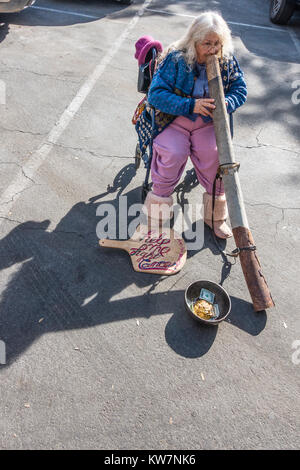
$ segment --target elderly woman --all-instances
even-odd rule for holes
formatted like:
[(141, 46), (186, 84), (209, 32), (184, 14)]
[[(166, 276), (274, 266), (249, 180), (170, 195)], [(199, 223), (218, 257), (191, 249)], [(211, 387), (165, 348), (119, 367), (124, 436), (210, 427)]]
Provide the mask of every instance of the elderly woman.
[[(171, 194), (181, 177), (189, 155), (193, 164), (199, 182), (206, 189), (203, 196), (204, 208), (204, 220), (212, 229), (212, 201), (213, 185), (219, 165), (218, 155), (211, 112), (215, 109), (214, 100), (209, 97), (208, 83), (205, 63), (208, 56), (214, 54), (219, 58), (226, 103), (228, 113), (232, 113), (246, 101), (247, 90), (243, 75), (236, 58), (232, 55), (233, 47), (231, 35), (228, 25), (218, 13), (209, 11), (201, 14), (193, 22), (183, 37), (169, 46), (162, 55), (160, 64), (153, 78), (148, 95), (148, 101), (156, 110), (151, 174), (153, 185), (152, 191), (148, 193), (144, 204), (148, 211), (155, 205), (167, 204), (172, 207), (173, 202)], [(227, 238), (233, 235), (225, 222), (227, 215), (227, 205), (222, 181), (216, 185), (216, 193), (214, 215), (214, 233), (221, 238)], [(137, 129), (142, 147), (143, 143), (138, 123)]]

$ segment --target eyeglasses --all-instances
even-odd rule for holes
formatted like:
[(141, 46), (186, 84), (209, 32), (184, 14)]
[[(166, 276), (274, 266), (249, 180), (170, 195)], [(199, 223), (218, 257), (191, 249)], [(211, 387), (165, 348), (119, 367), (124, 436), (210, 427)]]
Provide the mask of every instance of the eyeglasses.
[(201, 43), (201, 46), (205, 47), (206, 49), (210, 49), (214, 47), (214, 48), (218, 48), (222, 46), (222, 43), (219, 41), (215, 42), (217, 43), (212, 44), (211, 42), (207, 41), (203, 42), (205, 43)]

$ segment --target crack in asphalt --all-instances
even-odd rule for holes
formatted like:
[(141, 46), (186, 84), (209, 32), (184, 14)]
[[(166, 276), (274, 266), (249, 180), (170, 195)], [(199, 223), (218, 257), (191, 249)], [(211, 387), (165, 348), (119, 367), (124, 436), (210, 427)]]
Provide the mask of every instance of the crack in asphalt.
[(44, 136), (48, 134), (46, 133), (37, 133), (30, 131), (26, 131), (19, 129), (12, 129), (6, 128), (2, 126), (0, 126), (1, 129), (8, 132), (18, 132), (23, 134), (27, 134), (35, 136)]
[(14, 219), (9, 218), (4, 216), (0, 216), (0, 219), (6, 220), (10, 222), (21, 224), (25, 222)]
[(252, 203), (244, 201), (246, 205), (255, 206), (266, 206), (271, 207), (275, 209), (282, 210), (300, 210), (300, 207), (284, 207), (278, 206), (268, 203)]
[(78, 84), (79, 81), (82, 80), (83, 77), (78, 78), (78, 80), (72, 79), (67, 78), (69, 77), (62, 78), (62, 77), (58, 75), (59, 76), (49, 74), (36, 72), (37, 71), (27, 70), (22, 68), (10, 66), (2, 62), (1, 61), (1, 66), (2, 64), (5, 68), (5, 73), (7, 70), (7, 69), (15, 71), (17, 71), (34, 74), (35, 75), (43, 77), (52, 78), (52, 79), (61, 81), (66, 82), (72, 82)]
[(76, 151), (85, 152), (90, 154), (96, 158), (112, 158), (127, 159), (131, 159), (134, 157), (130, 156), (113, 155), (101, 154), (97, 154), (93, 151), (83, 148), (78, 148), (65, 145), (56, 143), (53, 145), (59, 147), (66, 149), (74, 150)]
[(300, 153), (294, 150), (288, 149), (270, 144), (259, 143), (258, 145), (248, 145), (234, 144), (235, 147), (249, 149), (256, 149), (265, 147), (269, 147), (284, 151), (298, 155), (300, 155)]
[(23, 168), (19, 163), (15, 162), (7, 162), (3, 161), (5, 162), (0, 162), (0, 165), (4, 164), (9, 165), (14, 165), (18, 166), (21, 170), (24, 177), (28, 179), (35, 184), (36, 184), (34, 180), (26, 174)]
[(265, 147), (269, 147), (284, 151), (298, 155), (300, 155), (300, 153), (294, 150), (289, 149), (271, 144), (267, 144), (260, 141), (259, 137), (264, 128), (261, 128), (258, 133), (255, 137), (256, 141), (257, 141), (257, 145), (243, 145), (235, 143), (234, 142), (234, 146), (241, 148), (254, 149)]
[[(285, 211), (290, 210), (300, 210), (300, 207), (282, 207), (273, 205), (269, 203), (253, 203), (245, 202), (245, 205), (254, 206), (252, 207), (259, 206), (264, 206), (271, 207), (274, 209), (281, 211), (281, 215), (279, 220), (275, 223), (275, 235), (278, 236), (279, 226), (280, 224), (284, 222), (285, 216)], [(291, 226), (291, 224), (287, 223), (286, 224), (287, 226)]]
[(2, 203), (0, 204), (1, 206), (6, 205), (13, 201), (15, 197), (19, 194), (20, 194), (28, 189), (30, 189), (32, 186), (29, 187), (24, 189), (14, 194), (10, 200)]
[[(16, 196), (23, 193), (23, 192), (28, 190), (34, 187), (35, 186), (41, 186), (41, 184), (34, 183), (34, 184), (22, 189), (22, 190), (17, 192), (13, 194), (11, 198), (7, 201), (0, 203), (0, 207), (6, 205), (7, 205), (11, 202), (13, 202)], [(32, 178), (27, 177), (23, 171), (24, 176), (30, 180), (32, 181), (34, 181), (30, 179)], [(0, 216), (0, 218), (4, 218), (2, 217)]]

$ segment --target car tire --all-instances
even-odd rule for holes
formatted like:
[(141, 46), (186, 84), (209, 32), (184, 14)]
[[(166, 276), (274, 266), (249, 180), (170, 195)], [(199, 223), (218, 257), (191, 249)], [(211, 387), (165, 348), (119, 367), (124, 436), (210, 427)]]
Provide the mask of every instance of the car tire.
[(295, 9), (295, 6), (288, 0), (271, 0), (270, 5), (270, 18), (273, 23), (278, 24), (285, 24), (288, 22), (292, 15)]

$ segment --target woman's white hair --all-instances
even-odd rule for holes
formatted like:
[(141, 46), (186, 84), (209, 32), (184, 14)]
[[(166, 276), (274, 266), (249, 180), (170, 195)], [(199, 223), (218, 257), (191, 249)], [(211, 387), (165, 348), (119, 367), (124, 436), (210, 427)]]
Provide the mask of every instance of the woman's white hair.
[(213, 32), (219, 36), (222, 42), (222, 54), (224, 58), (228, 58), (232, 56), (234, 47), (233, 46), (231, 32), (227, 24), (223, 18), (219, 13), (212, 11), (205, 11), (197, 17), (194, 20), (183, 37), (169, 45), (166, 50), (161, 55), (162, 60), (170, 51), (179, 50), (189, 65), (193, 65), (197, 59), (196, 49), (195, 47), (198, 42), (202, 42), (207, 34)]

